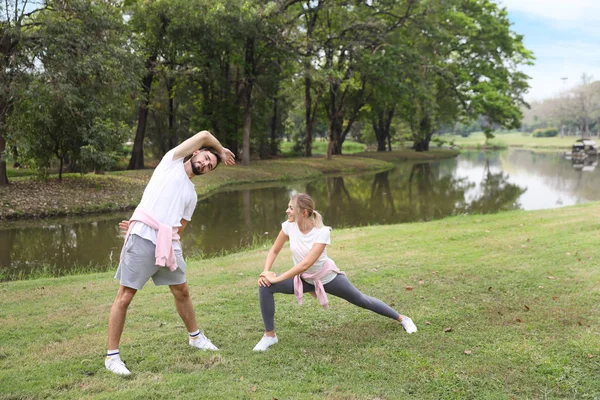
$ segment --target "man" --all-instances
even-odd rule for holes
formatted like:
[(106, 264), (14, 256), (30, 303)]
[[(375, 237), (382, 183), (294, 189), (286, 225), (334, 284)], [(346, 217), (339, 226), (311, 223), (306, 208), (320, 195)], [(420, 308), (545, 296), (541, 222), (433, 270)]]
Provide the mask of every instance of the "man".
[[(131, 219), (118, 224), (122, 230), (127, 232), (119, 266), (115, 278), (120, 280), (120, 285), (115, 299), (110, 311), (108, 326), (108, 348), (105, 365), (108, 370), (118, 375), (130, 375), (129, 371), (121, 359), (118, 348), (124, 325), (128, 307), (137, 291), (151, 278), (155, 285), (168, 285), (174, 297), (177, 311), (189, 333), (189, 345), (204, 350), (219, 350), (199, 331), (186, 279), (186, 265), (183, 259), (179, 236), (192, 216), (197, 202), (197, 195), (191, 177), (208, 173), (215, 169), (220, 161), (227, 165), (235, 165), (233, 153), (222, 146), (216, 138), (207, 131), (202, 131), (191, 137), (167, 153), (156, 168)], [(183, 160), (191, 155), (188, 161)]]

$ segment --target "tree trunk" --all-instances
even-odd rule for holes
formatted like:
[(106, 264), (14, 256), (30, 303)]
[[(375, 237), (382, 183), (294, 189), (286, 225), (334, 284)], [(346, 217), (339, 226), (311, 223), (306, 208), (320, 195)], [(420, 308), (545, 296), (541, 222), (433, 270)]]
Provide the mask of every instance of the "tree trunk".
[(278, 109), (278, 97), (274, 97), (273, 102), (273, 114), (271, 122), (270, 148), (269, 152), (271, 156), (276, 156), (278, 151), (277, 132), (277, 123), (279, 110)]
[(175, 94), (174, 91), (174, 78), (167, 78), (166, 82), (169, 99), (168, 102), (168, 113), (169, 111), (168, 120), (168, 141), (167, 139), (168, 147), (168, 151), (176, 146), (176, 134), (175, 130), (176, 120), (176, 115), (174, 99)]
[(414, 150), (418, 152), (424, 152), (429, 150), (429, 141), (424, 139), (420, 139), (422, 140), (415, 141), (413, 147)]
[[(7, 166), (5, 158), (6, 148), (6, 141), (3, 134), (0, 134), (0, 186), (8, 186), (9, 182), (7, 175)], [(4, 124), (0, 124), (0, 126), (4, 127)]]
[(244, 112), (243, 135), (243, 142), (242, 161), (242, 165), (246, 166), (250, 165), (250, 135), (252, 118), (252, 114), (251, 93), (252, 88), (248, 87), (246, 90), (244, 104)]
[(418, 137), (414, 139), (413, 149), (418, 152), (422, 152), (429, 151), (429, 145), (431, 138), (433, 134), (432, 129), (432, 123), (431, 118), (426, 113), (419, 122), (418, 131)]
[(62, 157), (59, 157), (59, 179), (58, 177), (59, 182), (62, 182), (62, 176), (64, 161)]
[(251, 156), (250, 151), (250, 136), (252, 117), (252, 95), (255, 73), (255, 64), (254, 51), (255, 42), (253, 36), (246, 39), (245, 48), (245, 59), (244, 76), (243, 99), (244, 105), (243, 140), (242, 161), (242, 165), (246, 166), (250, 165), (250, 160)]
[(309, 73), (306, 66), (305, 69), (305, 126), (306, 124), (305, 133), (305, 157), (312, 157), (312, 131), (313, 123), (311, 112), (312, 103), (311, 92), (311, 80), (308, 74)]
[(131, 170), (144, 169), (144, 160), (143, 145), (147, 123), (148, 113), (149, 113), (150, 93), (154, 77), (154, 65), (157, 59), (157, 55), (153, 55), (146, 61), (147, 72), (146, 76), (142, 79), (143, 98), (140, 104), (138, 116), (138, 123), (130, 161), (127, 169)]

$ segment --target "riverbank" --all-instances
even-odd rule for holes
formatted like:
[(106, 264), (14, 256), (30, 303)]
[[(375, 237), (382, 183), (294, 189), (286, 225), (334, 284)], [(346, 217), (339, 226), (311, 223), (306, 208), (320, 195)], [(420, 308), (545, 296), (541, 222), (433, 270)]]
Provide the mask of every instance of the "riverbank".
[[(299, 307), (292, 296), (277, 295), (276, 323), (280, 342), (263, 355), (251, 352), (262, 333), (256, 285), (268, 248), (260, 248), (209, 260), (188, 260), (188, 278), (200, 326), (221, 350), (215, 353), (196, 351), (187, 346), (187, 334), (175, 311), (169, 290), (148, 284), (136, 297), (130, 310), (120, 351), (134, 375), (126, 379), (109, 374), (103, 367), (106, 338), (106, 320), (117, 286), (111, 272), (0, 284), (0, 398), (137, 398), (151, 396), (158, 398), (337, 399), (396, 399), (407, 395), (417, 399), (510, 398), (595, 398), (600, 396), (600, 337), (598, 225), (589, 218), (600, 213), (600, 202), (551, 210), (454, 217), (432, 222), (334, 230), (328, 253), (359, 289), (386, 302), (414, 319), (420, 332), (408, 336), (397, 323), (329, 296), (330, 310), (324, 310), (310, 297)], [(289, 267), (290, 253), (287, 247), (283, 249), (273, 269), (280, 272)]]
[(486, 141), (485, 135), (481, 132), (471, 133), (468, 137), (463, 137), (459, 135), (446, 135), (439, 137), (448, 142), (452, 142), (462, 148), (471, 149), (487, 148), (496, 149), (516, 148), (535, 149), (560, 150), (565, 151), (570, 150), (574, 142), (580, 138), (572, 136), (543, 138), (534, 137), (530, 134), (526, 134), (518, 132), (514, 133), (496, 133), (494, 138)]
[[(10, 187), (0, 189), (0, 219), (18, 219), (87, 214), (133, 209), (138, 203), (153, 170), (121, 171), (99, 175), (65, 174), (61, 184), (54, 175), (45, 183), (30, 177), (12, 178)], [(194, 180), (199, 197), (204, 197), (226, 186), (240, 184), (267, 182), (288, 182), (294, 180), (311, 179), (327, 174), (385, 170), (393, 166), (392, 162), (407, 160), (427, 160), (456, 157), (458, 151), (434, 151), (430, 153), (417, 153), (411, 150), (403, 150), (387, 153), (363, 153), (359, 155), (337, 156), (331, 161), (322, 157), (304, 158), (292, 158), (255, 161), (249, 166), (218, 167), (214, 172)]]

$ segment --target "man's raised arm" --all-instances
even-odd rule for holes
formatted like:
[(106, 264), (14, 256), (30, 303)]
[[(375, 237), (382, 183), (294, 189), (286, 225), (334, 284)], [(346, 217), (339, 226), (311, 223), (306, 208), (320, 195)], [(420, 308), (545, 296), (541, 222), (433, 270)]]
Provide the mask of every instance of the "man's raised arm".
[(223, 147), (217, 139), (209, 132), (204, 130), (187, 139), (175, 148), (174, 159), (182, 158), (188, 156), (203, 147), (208, 147), (212, 148), (220, 155), (221, 161), (227, 165), (231, 165), (235, 164), (234, 157), (235, 157), (231, 151)]

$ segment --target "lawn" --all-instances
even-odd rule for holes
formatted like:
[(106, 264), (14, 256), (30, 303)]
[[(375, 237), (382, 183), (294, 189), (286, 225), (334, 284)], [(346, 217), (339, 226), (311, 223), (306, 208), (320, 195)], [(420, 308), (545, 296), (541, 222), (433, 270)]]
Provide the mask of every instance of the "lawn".
[[(598, 398), (600, 394), (600, 277), (598, 246), (600, 224), (593, 218), (600, 213), (600, 202), (586, 205), (534, 212), (517, 211), (493, 215), (459, 216), (433, 222), (333, 230), (329, 254), (360, 290), (383, 300), (413, 318), (420, 331), (408, 336), (397, 323), (330, 296), (330, 310), (321, 309), (310, 297), (299, 307), (292, 296), (277, 295), (276, 327), (280, 342), (262, 355), (251, 352), (262, 333), (256, 281), (268, 249), (261, 247), (215, 259), (188, 261), (188, 276), (200, 326), (221, 350), (215, 353), (196, 351), (187, 345), (187, 334), (176, 313), (168, 289), (148, 285), (136, 297), (129, 313), (120, 350), (133, 374), (129, 379), (111, 375), (103, 368), (107, 315), (118, 285), (108, 273), (1, 283), (0, 291), (0, 399), (34, 398), (93, 399), (181, 398), (186, 399), (487, 399)], [(290, 266), (290, 250), (284, 247), (273, 269), (282, 271)]]
[[(558, 137), (546, 138), (537, 138), (529, 134), (518, 133), (496, 133), (495, 138), (490, 140), (487, 145), (490, 147), (500, 148), (515, 147), (529, 148), (570, 150), (572, 145), (580, 137), (567, 136), (562, 138)], [(485, 136), (482, 132), (473, 133), (468, 137), (464, 138), (459, 135), (444, 135), (440, 137), (448, 142), (453, 141), (457, 145), (463, 147), (472, 148), (483, 147), (486, 143)]]
[[(364, 144), (352, 141), (347, 139), (344, 142), (342, 146), (342, 154), (352, 154), (362, 152), (366, 150), (367, 146)], [(325, 155), (327, 152), (328, 140), (317, 139), (312, 142), (312, 149), (313, 155)], [(303, 154), (293, 151), (294, 143), (292, 142), (282, 141), (280, 144), (280, 150), (283, 155), (287, 157), (292, 156), (298, 156)]]

